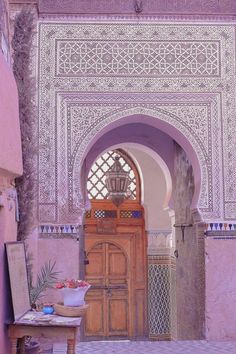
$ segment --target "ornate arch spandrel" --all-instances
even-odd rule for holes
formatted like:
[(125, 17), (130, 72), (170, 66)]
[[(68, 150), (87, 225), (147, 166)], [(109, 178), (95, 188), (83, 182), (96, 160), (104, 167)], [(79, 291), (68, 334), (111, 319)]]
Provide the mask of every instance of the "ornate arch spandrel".
[[(208, 185), (213, 186), (211, 181), (212, 177), (211, 170), (208, 161), (208, 153), (196, 136), (191, 135), (191, 131), (186, 124), (182, 124), (181, 119), (177, 120), (174, 114), (167, 111), (160, 111), (141, 106), (143, 107), (136, 107), (132, 109), (122, 111), (99, 121), (97, 125), (91, 130), (89, 135), (87, 135), (86, 140), (83, 140), (80, 145), (79, 153), (74, 155), (73, 171), (72, 190), (78, 190), (81, 188), (79, 179), (75, 177), (80, 174), (80, 168), (83, 159), (82, 152), (87, 150), (88, 142), (92, 141), (94, 137), (106, 127), (113, 122), (117, 122), (123, 118), (137, 114), (147, 115), (148, 116), (162, 121), (168, 124), (172, 123), (171, 125), (173, 129), (176, 132), (188, 137), (188, 139), (186, 139), (192, 147), (192, 150), (195, 151), (195, 155), (198, 159), (201, 171), (201, 191), (199, 199), (199, 209), (207, 214), (211, 213), (212, 214), (219, 215), (219, 210), (214, 210), (214, 206), (212, 204), (212, 190), (208, 190)], [(74, 193), (73, 201), (74, 202), (72, 208), (79, 206), (78, 200)]]

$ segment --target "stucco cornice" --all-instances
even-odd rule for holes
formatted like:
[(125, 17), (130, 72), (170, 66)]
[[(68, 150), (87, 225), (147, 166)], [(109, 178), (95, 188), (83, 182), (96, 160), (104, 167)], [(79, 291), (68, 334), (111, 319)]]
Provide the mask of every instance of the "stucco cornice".
[(61, 14), (39, 13), (39, 20), (44, 21), (61, 21), (70, 22), (77, 21), (83, 22), (110, 23), (115, 22), (142, 23), (151, 23), (162, 22), (166, 24), (175, 22), (176, 23), (190, 22), (195, 24), (200, 23), (236, 23), (236, 15), (223, 15), (213, 14), (209, 15), (179, 14), (167, 14), (163, 15), (159, 14), (154, 15), (147, 15), (139, 16), (135, 15), (103, 14), (83, 14), (67, 13)]

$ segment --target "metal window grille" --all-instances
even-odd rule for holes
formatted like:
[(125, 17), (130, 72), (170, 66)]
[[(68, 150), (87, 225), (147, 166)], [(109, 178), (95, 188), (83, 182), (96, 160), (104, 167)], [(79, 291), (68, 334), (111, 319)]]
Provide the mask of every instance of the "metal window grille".
[(108, 193), (105, 183), (105, 174), (115, 162), (115, 158), (117, 155), (121, 158), (119, 160), (123, 169), (127, 172), (129, 172), (130, 183), (128, 192), (129, 194), (129, 199), (136, 199), (136, 180), (134, 171), (125, 159), (119, 152), (120, 151), (114, 150), (116, 151), (108, 151), (98, 158), (92, 167), (88, 175), (87, 188), (89, 199), (107, 199)]

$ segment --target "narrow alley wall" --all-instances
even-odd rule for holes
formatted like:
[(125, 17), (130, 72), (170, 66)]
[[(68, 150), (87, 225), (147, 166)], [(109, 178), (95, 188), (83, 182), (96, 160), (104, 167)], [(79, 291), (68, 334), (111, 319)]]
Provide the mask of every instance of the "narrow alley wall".
[(7, 275), (7, 269), (4, 244), (5, 242), (16, 241), (17, 226), (16, 217), (16, 193), (14, 185), (14, 179), (22, 173), (22, 161), (20, 135), (18, 111), (18, 99), (16, 86), (11, 69), (2, 52), (0, 50), (0, 70), (1, 74), (0, 81), (0, 165), (0, 295), (0, 333), (1, 353), (8, 353), (10, 349), (7, 334), (6, 322), (10, 317), (11, 303)]

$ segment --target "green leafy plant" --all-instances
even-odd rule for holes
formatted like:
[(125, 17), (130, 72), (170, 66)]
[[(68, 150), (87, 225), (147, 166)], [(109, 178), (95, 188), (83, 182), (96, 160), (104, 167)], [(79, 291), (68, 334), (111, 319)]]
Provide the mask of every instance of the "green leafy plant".
[(29, 277), (29, 283), (30, 295), (31, 307), (35, 307), (37, 301), (44, 296), (44, 292), (49, 288), (53, 288), (55, 284), (58, 280), (58, 275), (62, 272), (54, 270), (56, 262), (51, 262), (51, 260), (49, 260), (42, 266), (37, 276), (36, 284), (34, 286), (32, 283), (32, 278)]

